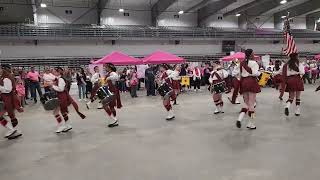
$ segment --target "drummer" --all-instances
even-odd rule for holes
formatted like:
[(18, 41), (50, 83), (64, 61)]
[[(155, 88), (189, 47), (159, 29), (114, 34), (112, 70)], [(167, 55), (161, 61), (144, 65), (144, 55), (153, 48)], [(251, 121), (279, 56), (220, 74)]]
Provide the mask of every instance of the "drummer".
[(104, 104), (103, 107), (104, 109), (107, 113), (109, 117), (109, 122), (108, 127), (111, 128), (118, 126), (119, 126), (118, 122), (117, 115), (115, 107), (116, 107), (119, 109), (122, 107), (119, 90), (117, 85), (117, 81), (118, 83), (120, 77), (119, 76), (116, 72), (116, 68), (113, 64), (109, 63), (108, 62), (105, 66), (107, 74), (106, 77), (106, 86), (108, 86), (109, 90), (115, 95), (114, 99), (108, 104)]
[(92, 91), (91, 89), (90, 101), (86, 103), (87, 109), (91, 108), (90, 107), (89, 105), (93, 102), (95, 101), (95, 99), (96, 93), (100, 86), (100, 77), (99, 68), (100, 67), (96, 66), (94, 68), (94, 73), (91, 78), (91, 81), (93, 85)]
[[(59, 101), (59, 106), (54, 109), (53, 112), (54, 115), (58, 124), (58, 128), (55, 132), (58, 134), (62, 132), (67, 132), (71, 130), (72, 128), (71, 123), (68, 116), (68, 106), (72, 104), (79, 116), (83, 119), (85, 118), (85, 114), (84, 116), (79, 110), (79, 108), (75, 101), (72, 99), (68, 91), (68, 87), (67, 82), (64, 78), (62, 78), (64, 71), (61, 67), (57, 67), (54, 71), (54, 75), (58, 78), (54, 80), (52, 87), (53, 90), (57, 93), (57, 97)], [(61, 118), (60, 114), (60, 112), (63, 118), (64, 119)]]
[(213, 93), (213, 100), (216, 106), (216, 111), (215, 109), (214, 114), (224, 113), (223, 109), (223, 105), (224, 105), (222, 97), (222, 93), (218, 93), (214, 91), (215, 85), (220, 83), (225, 82), (225, 78), (229, 77), (228, 76), (228, 72), (225, 70), (223, 68), (220, 64), (216, 64), (213, 69), (210, 76), (209, 81), (210, 82)]
[[(15, 88), (15, 81), (13, 76), (11, 73), (11, 67), (8, 65), (1, 65), (0, 89), (1, 97), (2, 100), (4, 104), (4, 106), (0, 113), (0, 121), (1, 125), (8, 129), (7, 133), (5, 134), (5, 138), (11, 139), (15, 139), (23, 134), (17, 129), (18, 121), (15, 115), (15, 110), (18, 110), (19, 112), (23, 111), (20, 107), (20, 105), (16, 96)], [(3, 115), (7, 112), (9, 116), (11, 121), (6, 120)]]
[[(174, 113), (172, 108), (171, 101), (175, 101), (176, 99), (176, 95), (173, 90), (169, 96), (164, 96), (163, 99), (163, 104), (168, 113), (166, 119), (168, 121), (173, 120), (175, 117)], [(159, 75), (160, 84), (164, 84), (165, 83), (170, 87), (173, 89), (173, 87), (172, 80), (170, 79), (168, 74), (170, 73), (169, 66), (170, 65), (164, 64), (160, 66), (160, 77)]]

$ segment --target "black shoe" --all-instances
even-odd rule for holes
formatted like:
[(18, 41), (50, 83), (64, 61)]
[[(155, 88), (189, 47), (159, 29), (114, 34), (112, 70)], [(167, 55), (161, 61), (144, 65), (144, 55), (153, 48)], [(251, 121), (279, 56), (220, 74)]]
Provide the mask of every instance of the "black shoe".
[(113, 124), (109, 124), (108, 127), (111, 128), (119, 126), (118, 121), (114, 122)]
[(295, 114), (295, 116), (300, 116), (300, 114)]
[(288, 116), (289, 116), (289, 108), (285, 108), (285, 115)]
[(15, 133), (8, 137), (6, 138), (9, 140), (16, 139), (21, 136), (22, 136), (22, 133), (20, 133), (16, 131)]
[(258, 128), (254, 127), (246, 127), (250, 130), (256, 130)]
[(241, 121), (237, 121), (236, 124), (237, 127), (240, 128), (241, 128)]
[(278, 98), (280, 99), (278, 100), (283, 101), (283, 98), (281, 97)]

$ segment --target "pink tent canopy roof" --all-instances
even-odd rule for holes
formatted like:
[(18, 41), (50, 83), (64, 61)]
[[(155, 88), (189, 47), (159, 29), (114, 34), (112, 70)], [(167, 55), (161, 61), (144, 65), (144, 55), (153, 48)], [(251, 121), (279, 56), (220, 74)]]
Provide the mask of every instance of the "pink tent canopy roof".
[(171, 64), (177, 64), (184, 63), (185, 61), (184, 59), (173, 54), (171, 54), (167, 52), (160, 51), (156, 51), (151, 54), (143, 58), (143, 63), (148, 64), (160, 64), (164, 63)]
[(320, 54), (319, 54), (315, 56), (316, 61), (317, 60), (320, 60)]
[(142, 64), (142, 61), (136, 58), (134, 58), (123, 53), (118, 51), (115, 51), (111, 53), (96, 61), (92, 62), (92, 64), (102, 64), (111, 63), (115, 65), (137, 65)]
[[(241, 52), (238, 52), (232, 55), (223, 57), (222, 60), (225, 61), (231, 61), (236, 59), (240, 60), (244, 60), (245, 58), (245, 53)], [(255, 60), (260, 60), (260, 57), (255, 55)]]

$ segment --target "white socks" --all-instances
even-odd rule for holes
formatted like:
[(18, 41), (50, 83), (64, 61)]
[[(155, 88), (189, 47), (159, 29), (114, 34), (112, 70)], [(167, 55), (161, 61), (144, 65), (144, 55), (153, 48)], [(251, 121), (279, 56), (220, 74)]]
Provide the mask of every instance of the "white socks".
[(238, 120), (239, 121), (241, 122), (246, 114), (245, 112), (241, 112), (239, 115)]

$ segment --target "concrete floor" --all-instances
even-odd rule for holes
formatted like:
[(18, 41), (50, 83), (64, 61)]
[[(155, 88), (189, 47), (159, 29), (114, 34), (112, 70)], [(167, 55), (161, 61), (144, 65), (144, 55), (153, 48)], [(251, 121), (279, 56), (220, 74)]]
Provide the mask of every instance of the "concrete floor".
[[(278, 94), (274, 89), (266, 88), (258, 96), (257, 119), (257, 130), (237, 129), (234, 124), (241, 106), (237, 105), (232, 105), (226, 100), (226, 109), (224, 115), (213, 115), (214, 109), (211, 96), (206, 92), (185, 94), (179, 97), (179, 105), (175, 106), (176, 120), (171, 122), (164, 121), (165, 114), (159, 97), (145, 97), (141, 91), (138, 99), (131, 99), (126, 95), (122, 97), (124, 108), (119, 111), (120, 126), (113, 129), (107, 128), (105, 112), (101, 110), (85, 110), (83, 102), (82, 107), (88, 118), (81, 121), (72, 109), (71, 116), (74, 128), (71, 133), (58, 135), (54, 133), (56, 123), (50, 112), (45, 112), (40, 105), (31, 105), (26, 108), (26, 112), (19, 115), (20, 127), (25, 135), (21, 139), (10, 141), (0, 138), (0, 180), (53, 180), (64, 179), (87, 180), (188, 180), (288, 180), (318, 180), (320, 176), (320, 135), (320, 104), (318, 100), (320, 95), (313, 92), (316, 86), (307, 86), (302, 98), (302, 116), (286, 118), (283, 114), (283, 104), (277, 98)], [(0, 134), (4, 133), (4, 129), (0, 128)]]

